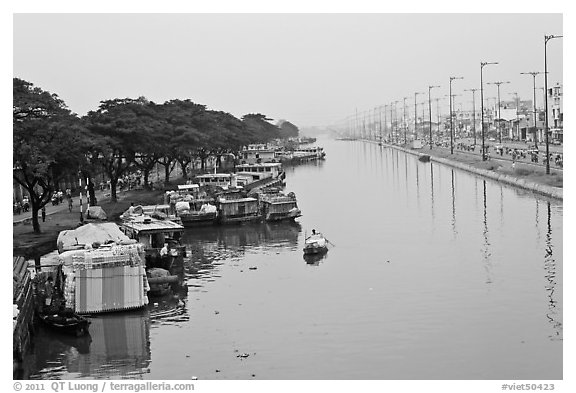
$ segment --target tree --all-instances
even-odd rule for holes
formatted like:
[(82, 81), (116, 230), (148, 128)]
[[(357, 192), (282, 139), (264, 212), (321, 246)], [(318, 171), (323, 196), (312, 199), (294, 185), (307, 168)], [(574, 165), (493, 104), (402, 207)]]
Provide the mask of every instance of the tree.
[(56, 95), (43, 90), (29, 82), (13, 77), (13, 179), (24, 187), (30, 196), (33, 230), (37, 233), (41, 232), (38, 220), (38, 211), (48, 203), (59, 182), (69, 174), (76, 174), (84, 160), (84, 144), (86, 140), (85, 130), (80, 126), (78, 118), (69, 111), (64, 102)]
[(298, 137), (299, 133), (299, 131), (298, 127), (291, 123), (287, 121), (284, 120), (279, 122), (280, 134), (282, 139), (290, 138), (294, 138)]
[(117, 202), (117, 187), (118, 181), (127, 171), (136, 160), (136, 156), (146, 147), (147, 139), (143, 136), (152, 131), (156, 116), (150, 108), (152, 103), (142, 96), (137, 99), (117, 99), (102, 101), (98, 110), (89, 112), (85, 118), (86, 124), (93, 136), (91, 150), (95, 151), (95, 156), (101, 163), (110, 180), (111, 186), (111, 202)]
[(280, 129), (276, 126), (268, 122), (271, 120), (264, 115), (258, 113), (256, 114), (247, 114), (242, 117), (242, 120), (245, 125), (251, 143), (263, 142), (267, 142), (273, 139), (280, 138)]

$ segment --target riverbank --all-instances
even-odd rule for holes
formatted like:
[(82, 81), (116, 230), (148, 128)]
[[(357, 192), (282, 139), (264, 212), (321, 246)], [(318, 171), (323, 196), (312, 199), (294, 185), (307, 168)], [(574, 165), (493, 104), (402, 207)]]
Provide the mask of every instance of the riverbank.
[(503, 158), (493, 157), (487, 161), (482, 161), (480, 154), (473, 154), (456, 150), (451, 155), (449, 149), (437, 147), (430, 149), (426, 146), (421, 149), (412, 149), (408, 146), (400, 145), (382, 144), (385, 146), (397, 149), (417, 156), (428, 155), (432, 161), (440, 163), (473, 173), (514, 186), (556, 199), (563, 200), (563, 172), (552, 167), (549, 176), (545, 172), (545, 167), (521, 162), (517, 162), (513, 165), (511, 160)]
[[(50, 252), (56, 248), (56, 241), (60, 231), (76, 228), (80, 225), (80, 218), (79, 207), (75, 206), (74, 210), (70, 213), (67, 209), (59, 210), (47, 216), (45, 222), (40, 221), (41, 234), (34, 233), (31, 222), (22, 223), (13, 227), (13, 255), (19, 255), (30, 258)], [(140, 204), (145, 205), (155, 204), (160, 202), (163, 194), (163, 190), (133, 190), (118, 193), (118, 201), (114, 204), (109, 199), (103, 200), (98, 204), (105, 210), (109, 221), (116, 221), (123, 212), (126, 211), (132, 202), (136, 205)]]

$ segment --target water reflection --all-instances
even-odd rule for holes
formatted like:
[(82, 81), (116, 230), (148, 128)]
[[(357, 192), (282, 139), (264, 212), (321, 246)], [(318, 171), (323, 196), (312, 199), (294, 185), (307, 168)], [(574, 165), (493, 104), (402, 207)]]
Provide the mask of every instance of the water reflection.
[(484, 240), (483, 249), (484, 267), (487, 275), (486, 279), (486, 283), (488, 284), (492, 283), (492, 274), (491, 251), (490, 244), (488, 236), (488, 231), (487, 208), (487, 201), (486, 180), (483, 180), (483, 236)]
[(72, 337), (55, 333), (42, 327), (38, 329), (33, 350), (25, 360), (25, 374), (29, 369), (31, 374), (22, 378), (37, 379), (61, 379), (79, 378), (94, 379), (107, 378), (118, 379), (122, 378), (141, 379), (143, 374), (147, 373), (151, 358), (150, 349), (150, 320), (146, 310), (127, 313), (117, 313), (91, 317), (90, 334), (85, 337)]
[(455, 238), (457, 233), (456, 228), (456, 218), (455, 197), (455, 190), (454, 171), (452, 168), (451, 173), (451, 186), (452, 206), (452, 230)]
[(297, 222), (281, 222), (277, 223), (261, 223), (224, 226), (210, 226), (199, 228), (193, 228), (185, 231), (182, 240), (190, 254), (186, 264), (186, 273), (189, 278), (202, 278), (211, 280), (217, 276), (217, 267), (226, 261), (240, 259), (246, 252), (259, 253), (271, 253), (283, 249), (295, 250), (298, 246), (298, 238), (302, 230), (301, 225)]
[(327, 253), (322, 253), (320, 254), (305, 254), (304, 253), (303, 258), (308, 265), (313, 266), (317, 266), (327, 258)]
[(548, 304), (549, 311), (546, 315), (552, 326), (554, 334), (549, 336), (552, 340), (562, 340), (562, 323), (559, 319), (562, 317), (558, 314), (557, 305), (558, 301), (556, 299), (555, 292), (557, 284), (556, 279), (557, 272), (556, 261), (553, 255), (552, 235), (551, 216), (551, 206), (550, 201), (547, 201), (547, 226), (544, 261), (544, 268), (546, 273), (545, 277), (547, 281), (546, 289), (548, 298), (549, 299)]

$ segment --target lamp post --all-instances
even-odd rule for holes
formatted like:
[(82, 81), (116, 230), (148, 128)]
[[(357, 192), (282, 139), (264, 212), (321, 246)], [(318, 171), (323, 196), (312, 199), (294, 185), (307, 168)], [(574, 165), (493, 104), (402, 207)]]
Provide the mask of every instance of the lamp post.
[(416, 140), (418, 139), (417, 134), (417, 96), (420, 94), (425, 94), (422, 92), (415, 92), (414, 95), (414, 114), (415, 112), (414, 121), (414, 128), (415, 126), (414, 133), (414, 140)]
[(476, 145), (476, 127), (475, 108), (475, 91), (479, 90), (477, 89), (467, 89), (464, 91), (471, 91), (473, 96), (472, 105), (473, 103), (473, 135), (474, 145)]
[(407, 134), (406, 136), (407, 131), (406, 114), (406, 101), (408, 98), (409, 97), (404, 97), (403, 100), (403, 119), (404, 137), (404, 143), (406, 146), (407, 142)]
[(537, 125), (536, 120), (537, 116), (536, 99), (536, 77), (537, 75), (543, 73), (541, 72), (522, 72), (519, 74), (528, 75), (532, 75), (533, 79), (533, 107), (534, 139), (534, 144), (535, 148), (538, 148), (537, 139)]
[(498, 110), (498, 118), (497, 127), (499, 135), (499, 143), (502, 144), (502, 138), (501, 123), (500, 92), (500, 85), (502, 84), (506, 84), (511, 83), (508, 81), (500, 81), (496, 82), (489, 83), (487, 84), (492, 84), (497, 86), (497, 90)]
[(520, 132), (519, 113), (519, 97), (517, 92), (512, 92), (514, 93), (508, 93), (515, 96), (516, 106), (516, 119), (517, 127), (516, 131), (518, 139), (519, 141), (520, 139)]
[[(388, 105), (384, 105), (384, 132), (386, 135), (387, 127), (387, 109)], [(388, 142), (389, 144), (389, 141)]]
[(463, 79), (463, 77), (455, 77), (451, 76), (449, 79), (449, 100), (450, 120), (450, 134), (451, 150), (451, 154), (453, 154), (453, 124), (452, 94), (451, 85), (453, 80), (459, 79)]
[(433, 100), (434, 101), (436, 102), (437, 116), (437, 135), (441, 135), (440, 125), (441, 123), (440, 117), (441, 119), (441, 114), (439, 102), (444, 99), (442, 97), (438, 97)]
[(483, 96), (483, 68), (487, 65), (498, 64), (498, 62), (481, 62), (480, 64), (481, 72), (481, 76), (480, 80), (481, 84), (480, 90), (481, 94), (481, 124), (482, 146), (482, 150), (481, 154), (482, 156), (482, 160), (485, 161), (486, 160), (485, 147), (485, 140), (484, 123), (484, 119)]
[(432, 121), (431, 102), (431, 89), (435, 88), (439, 88), (441, 86), (428, 86), (428, 96), (429, 116), (429, 129), (430, 145), (430, 149), (434, 148), (433, 147), (432, 140)]
[(398, 126), (397, 115), (397, 108), (396, 104), (400, 102), (399, 100), (393, 102), (393, 108), (394, 112), (393, 119), (395, 122), (396, 127), (394, 128), (394, 132), (396, 143), (397, 144), (399, 144)]
[(561, 38), (564, 36), (549, 35), (545, 35), (544, 46), (544, 65), (545, 87), (545, 130), (546, 152), (546, 174), (550, 174), (549, 151), (549, 147), (548, 124), (548, 114), (547, 95), (548, 97), (547, 90), (548, 92), (547, 85), (547, 44), (549, 40), (557, 38)]

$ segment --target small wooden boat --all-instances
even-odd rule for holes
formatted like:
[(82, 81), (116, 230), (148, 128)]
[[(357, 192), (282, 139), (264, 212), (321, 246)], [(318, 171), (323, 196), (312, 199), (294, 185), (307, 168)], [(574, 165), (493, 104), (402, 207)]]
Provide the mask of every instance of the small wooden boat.
[(305, 245), (303, 249), (304, 254), (319, 254), (324, 253), (328, 251), (328, 247), (327, 246), (328, 242), (321, 233), (313, 231), (312, 235), (311, 235), (305, 239)]
[(62, 311), (54, 314), (45, 312), (39, 313), (39, 317), (41, 321), (54, 330), (67, 334), (79, 337), (88, 334), (88, 327), (90, 324), (89, 320), (71, 311)]

